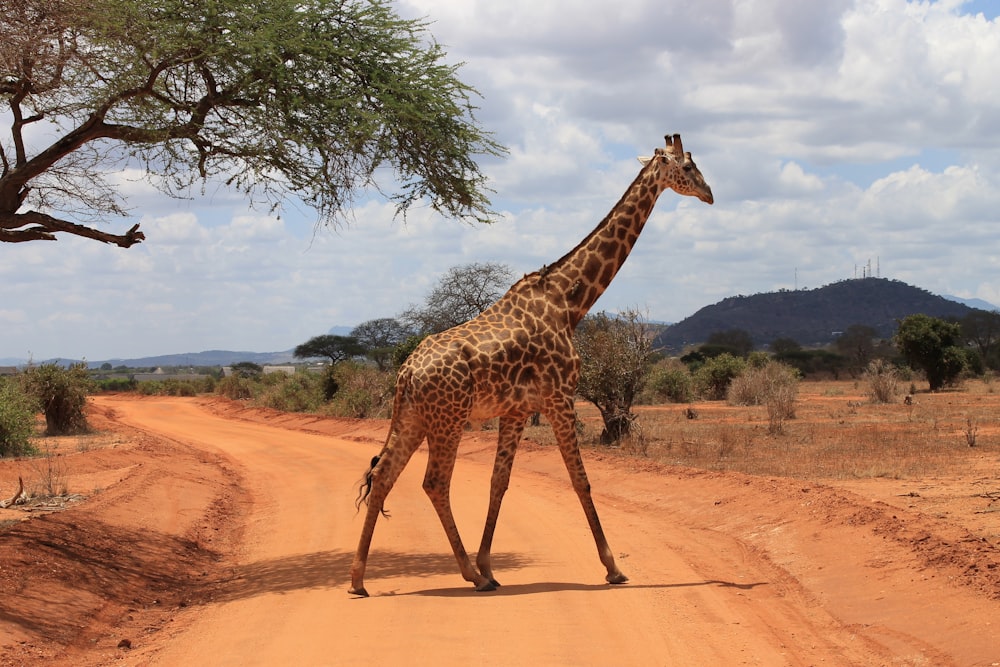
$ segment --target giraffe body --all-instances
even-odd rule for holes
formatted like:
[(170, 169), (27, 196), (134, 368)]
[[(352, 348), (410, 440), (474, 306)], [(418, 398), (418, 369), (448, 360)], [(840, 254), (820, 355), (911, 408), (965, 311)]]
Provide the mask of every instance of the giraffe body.
[[(579, 245), (554, 264), (522, 277), (496, 304), (468, 322), (425, 339), (402, 365), (398, 376), (391, 423), (386, 444), (369, 471), (365, 496), (368, 506), (359, 546), (351, 570), (351, 594), (367, 596), (363, 578), (375, 524), (388, 494), (408, 460), (426, 438), (428, 445), (428, 461), (423, 486), (440, 518), (464, 578), (482, 592), (499, 586), (493, 575), (490, 554), (494, 531), (503, 495), (508, 487), (513, 461), (528, 416), (540, 411), (552, 426), (562, 456), (589, 523), (609, 583), (624, 583), (627, 579), (616, 564), (598, 518), (576, 436), (574, 400), (581, 362), (572, 342), (575, 327), (606, 288), (628, 256), (659, 195), (667, 188), (713, 203), (712, 193), (689, 155), (682, 150), (679, 134), (667, 138), (667, 149), (658, 149), (614, 208)], [(489, 510), (474, 568), (460, 538), (451, 510), (450, 484), (461, 436), (467, 422), (500, 417), (497, 453), (491, 483)]]

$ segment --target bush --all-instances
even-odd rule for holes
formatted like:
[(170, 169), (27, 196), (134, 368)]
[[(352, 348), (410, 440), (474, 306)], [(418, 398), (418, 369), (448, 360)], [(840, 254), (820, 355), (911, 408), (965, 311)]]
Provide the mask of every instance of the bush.
[(746, 361), (729, 353), (723, 353), (717, 356), (707, 359), (694, 374), (693, 383), (697, 392), (707, 400), (721, 400), (725, 398), (729, 386), (733, 379), (740, 375), (746, 367)]
[(64, 368), (52, 363), (29, 368), (22, 377), (26, 392), (37, 401), (45, 415), (48, 435), (59, 435), (86, 431), (88, 426), (84, 410), (87, 395), (93, 388), (85, 364), (81, 363)]
[(136, 389), (139, 394), (147, 395), (192, 397), (202, 393), (214, 392), (215, 380), (208, 375), (205, 379), (188, 379), (182, 380), (174, 378), (170, 378), (163, 380), (151, 380), (138, 383)]
[(783, 431), (784, 420), (795, 418), (795, 400), (797, 396), (799, 373), (796, 369), (777, 361), (768, 361), (762, 366), (751, 366), (732, 381), (727, 392), (727, 401), (733, 405), (766, 405), (769, 419), (769, 433), (775, 434)]
[(33, 432), (36, 406), (32, 399), (23, 390), (18, 382), (14, 380), (0, 380), (0, 457), (31, 455), (37, 453), (35, 449), (30, 442), (30, 438)]
[(667, 359), (658, 363), (650, 369), (643, 393), (644, 402), (653, 403), (671, 402), (678, 403), (686, 403), (691, 401), (693, 397), (692, 378), (686, 367), (680, 361)]
[(395, 382), (395, 375), (389, 372), (381, 371), (374, 367), (350, 362), (341, 362), (333, 368), (333, 378), (338, 388), (326, 410), (330, 415), (357, 418), (384, 417), (389, 416)]
[(899, 374), (894, 366), (882, 359), (877, 359), (870, 362), (862, 375), (868, 386), (867, 394), (872, 403), (885, 404), (894, 402), (895, 396), (898, 392)]
[(232, 400), (245, 400), (253, 397), (253, 382), (251, 379), (237, 375), (231, 375), (220, 380), (217, 384), (215, 390), (217, 394), (224, 396)]
[(747, 406), (768, 404), (773, 395), (782, 393), (789, 387), (793, 389), (792, 398), (797, 394), (797, 386), (799, 375), (797, 370), (783, 363), (775, 361), (770, 361), (762, 366), (750, 366), (730, 383), (727, 393), (727, 400), (729, 404)]
[(256, 402), (263, 406), (287, 412), (299, 412), (316, 411), (323, 405), (323, 399), (321, 387), (322, 378), (314, 374), (300, 373), (291, 376), (281, 373), (274, 373), (263, 377), (270, 379), (262, 386), (263, 392), (256, 397)]
[(138, 384), (134, 379), (126, 378), (103, 378), (94, 380), (95, 390), (99, 392), (131, 392), (137, 390)]

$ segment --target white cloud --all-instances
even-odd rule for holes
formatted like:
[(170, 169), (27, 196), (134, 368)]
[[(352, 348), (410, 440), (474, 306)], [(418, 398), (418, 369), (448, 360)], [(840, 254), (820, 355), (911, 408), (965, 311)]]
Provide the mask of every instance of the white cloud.
[(508, 159), (484, 161), (502, 218), (491, 227), (471, 227), (441, 219), (425, 208), (413, 209), (404, 224), (383, 201), (361, 202), (346, 228), (313, 232), (310, 211), (288, 210), (281, 217), (250, 209), (243, 196), (214, 184), (182, 201), (165, 197), (133, 170), (110, 175), (135, 213), (128, 221), (109, 221), (117, 230), (140, 221), (148, 241), (126, 250), (73, 239), (6, 246), (0, 274), (7, 287), (0, 317), (0, 356), (107, 358), (222, 348), (266, 351), (289, 348), (331, 327), (395, 314), (421, 300), (435, 280), (453, 265), (499, 260), (520, 274), (550, 263), (574, 246), (609, 210), (639, 170), (634, 158), (661, 145), (663, 133), (679, 132), (717, 195), (714, 207), (665, 193), (632, 256), (596, 307), (611, 310), (639, 305), (655, 319), (678, 320), (726, 296), (822, 284), (853, 276), (856, 266), (878, 261), (882, 274), (937, 292), (999, 301), (997, 234), (1000, 200), (1000, 20), (972, 15), (990, 5), (948, 2), (759, 0), (576, 2), (408, 0), (398, 5), (407, 16), (425, 16), (462, 76), (484, 94), (477, 116), (511, 151)]

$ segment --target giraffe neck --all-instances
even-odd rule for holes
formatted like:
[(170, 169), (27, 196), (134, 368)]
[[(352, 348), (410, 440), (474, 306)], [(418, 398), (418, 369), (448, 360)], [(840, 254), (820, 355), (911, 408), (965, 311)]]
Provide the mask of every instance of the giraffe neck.
[(586, 314), (607, 288), (631, 252), (659, 196), (665, 188), (658, 178), (654, 160), (643, 168), (618, 202), (592, 232), (572, 250), (542, 272), (549, 289), (566, 295), (570, 322), (574, 327)]

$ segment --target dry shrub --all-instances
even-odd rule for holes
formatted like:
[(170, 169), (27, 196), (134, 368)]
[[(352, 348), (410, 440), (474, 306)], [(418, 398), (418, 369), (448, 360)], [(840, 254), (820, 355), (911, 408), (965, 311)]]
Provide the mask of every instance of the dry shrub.
[(334, 416), (357, 418), (381, 418), (388, 417), (390, 412), (395, 381), (394, 373), (381, 371), (374, 367), (350, 362), (341, 362), (334, 367), (336, 390), (324, 411)]
[(877, 359), (870, 362), (863, 374), (863, 378), (867, 384), (867, 389), (866, 393), (872, 403), (881, 404), (893, 403), (898, 392), (899, 377), (897, 369), (891, 364), (882, 359)]
[(650, 439), (645, 432), (640, 420), (636, 419), (632, 423), (628, 434), (621, 438), (618, 442), (619, 447), (626, 453), (634, 456), (645, 457), (649, 456)]
[[(703, 401), (692, 404), (699, 418), (689, 420), (677, 406), (639, 408), (644, 450), (650, 459), (668, 464), (755, 474), (813, 478), (914, 478), (968, 467), (968, 457), (994, 456), (1000, 449), (1000, 392), (990, 392), (986, 384), (976, 380), (968, 381), (963, 390), (921, 395), (919, 404), (866, 405), (865, 409), (845, 411), (844, 404), (850, 399), (861, 398), (866, 388), (860, 378), (857, 384), (847, 381), (800, 382), (795, 400), (795, 420), (783, 421), (781, 436), (771, 432), (770, 417), (761, 406), (750, 408)], [(600, 421), (595, 408), (583, 403), (577, 406), (587, 423)]]
[(793, 382), (786, 384), (776, 384), (768, 394), (766, 402), (769, 423), (768, 433), (773, 435), (783, 433), (785, 420), (795, 418), (795, 402), (797, 394), (797, 385)]
[(767, 405), (769, 424), (768, 433), (775, 434), (783, 432), (785, 420), (795, 418), (795, 401), (798, 389), (798, 371), (782, 362), (769, 361), (762, 366), (751, 366), (733, 380), (727, 393), (728, 404), (744, 406)]

